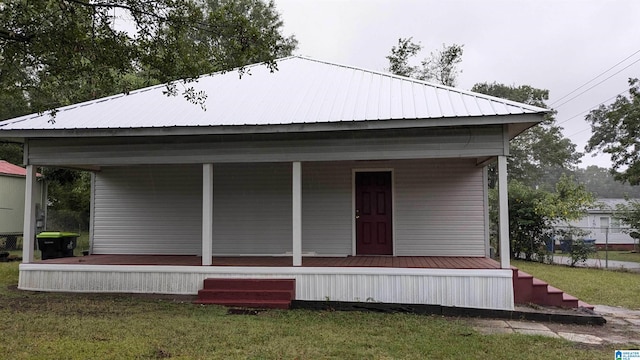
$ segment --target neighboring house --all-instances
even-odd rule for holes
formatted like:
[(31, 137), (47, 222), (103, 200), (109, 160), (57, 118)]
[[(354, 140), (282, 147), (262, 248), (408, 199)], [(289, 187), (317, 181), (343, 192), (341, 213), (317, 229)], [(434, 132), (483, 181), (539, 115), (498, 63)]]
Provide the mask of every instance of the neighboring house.
[(613, 215), (617, 205), (626, 203), (625, 199), (610, 199), (602, 198), (597, 201), (596, 206), (588, 210), (588, 214), (581, 219), (570, 223), (572, 225), (588, 232), (585, 238), (596, 240), (596, 245), (600, 248), (604, 248), (608, 243), (609, 249), (620, 250), (633, 250), (636, 241), (629, 235), (628, 229), (628, 225), (624, 224)]
[[(82, 259), (34, 262), (31, 247), (25, 246), (24, 263), (20, 265), (19, 289), (54, 291), (134, 292), (195, 294), (206, 277), (295, 278), (297, 300), (376, 301), (503, 309), (513, 309), (512, 271), (510, 267), (506, 194), (506, 162), (510, 139), (544, 119), (545, 109), (407, 78), (299, 57), (277, 60), (278, 71), (272, 73), (262, 65), (250, 66), (241, 80), (235, 71), (200, 77), (194, 87), (207, 92), (206, 111), (180, 97), (166, 97), (164, 85), (61, 108), (53, 119), (47, 114), (34, 114), (0, 123), (0, 137), (24, 142), (30, 177), (35, 166), (80, 168), (92, 171), (91, 255)], [(501, 208), (501, 263), (490, 260), (487, 184), (487, 164), (498, 161)]]
[[(19, 166), (15, 165), (0, 159), (0, 249), (15, 249), (17, 237), (23, 234), (25, 210), (25, 182), (26, 170)], [(38, 181), (34, 190), (34, 194), (37, 218), (37, 222), (36, 226), (43, 230), (46, 217), (46, 200), (47, 194), (45, 181)]]

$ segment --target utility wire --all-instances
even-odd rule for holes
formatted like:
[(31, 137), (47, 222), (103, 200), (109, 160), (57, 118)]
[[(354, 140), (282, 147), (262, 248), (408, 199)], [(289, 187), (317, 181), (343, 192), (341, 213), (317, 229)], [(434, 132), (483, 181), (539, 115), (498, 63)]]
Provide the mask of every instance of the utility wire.
[(556, 123), (556, 125), (558, 125), (562, 124), (579, 116), (598, 107), (603, 104), (608, 102), (629, 91), (629, 89), (625, 89), (625, 90), (616, 95), (613, 96), (605, 100), (600, 102), (598, 105), (591, 107), (576, 114), (562, 121)]
[(637, 51), (627, 57), (596, 76), (590, 80), (583, 84), (567, 94), (558, 99), (549, 105), (552, 106), (567, 97), (574, 93), (603, 75), (619, 65), (640, 52), (640, 50), (637, 50)]
[(557, 108), (556, 109), (573, 100), (576, 98), (592, 89), (601, 84), (607, 80), (623, 71), (635, 64), (639, 62), (640, 62), (640, 58), (635, 61), (616, 72), (599, 82), (590, 87), (569, 99), (558, 105), (553, 108)]

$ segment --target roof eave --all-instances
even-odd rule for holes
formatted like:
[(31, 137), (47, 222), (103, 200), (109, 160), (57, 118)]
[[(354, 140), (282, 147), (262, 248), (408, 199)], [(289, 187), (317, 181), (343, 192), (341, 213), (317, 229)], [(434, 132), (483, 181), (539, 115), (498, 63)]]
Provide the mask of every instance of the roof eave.
[(432, 119), (401, 119), (303, 123), (256, 125), (185, 126), (163, 127), (128, 128), (75, 129), (29, 130), (0, 130), (0, 139), (8, 141), (23, 141), (28, 138), (59, 137), (71, 138), (76, 137), (131, 136), (170, 136), (203, 135), (257, 134), (272, 133), (293, 133), (339, 131), (397, 129), (439, 127), (479, 126), (511, 124), (516, 131), (510, 135), (514, 136), (542, 121), (544, 113), (533, 113), (528, 114), (464, 117), (448, 117)]

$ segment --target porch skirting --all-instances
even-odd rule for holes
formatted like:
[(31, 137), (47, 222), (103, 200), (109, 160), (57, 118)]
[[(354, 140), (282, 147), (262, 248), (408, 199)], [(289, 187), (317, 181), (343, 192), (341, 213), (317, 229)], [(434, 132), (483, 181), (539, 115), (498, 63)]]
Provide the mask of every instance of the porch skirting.
[(194, 295), (202, 288), (204, 279), (209, 277), (230, 278), (296, 278), (296, 300), (368, 302), (377, 302), (411, 304), (431, 304), (448, 306), (510, 310), (514, 308), (512, 269), (463, 269), (346, 267), (281, 267), (201, 266), (111, 265), (81, 265), (29, 263), (20, 265), (19, 290), (69, 292), (143, 293)]

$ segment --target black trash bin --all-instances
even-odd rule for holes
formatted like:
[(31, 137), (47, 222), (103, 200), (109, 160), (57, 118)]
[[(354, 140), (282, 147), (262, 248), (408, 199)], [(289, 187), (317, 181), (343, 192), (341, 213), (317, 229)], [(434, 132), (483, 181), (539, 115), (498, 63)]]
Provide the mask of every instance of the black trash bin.
[(41, 259), (43, 260), (67, 257), (73, 257), (73, 252), (76, 246), (79, 234), (67, 232), (42, 232), (36, 236), (39, 248), (41, 251)]

